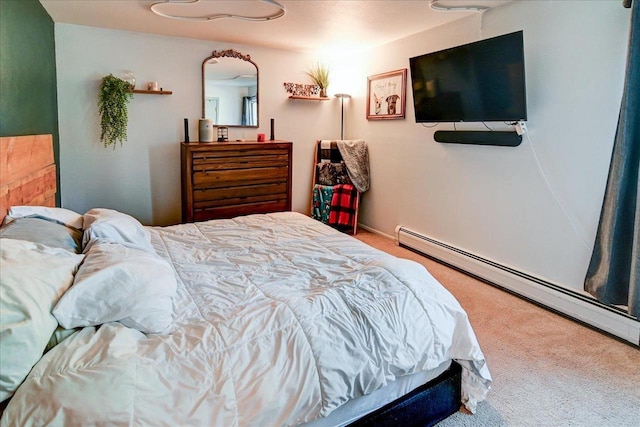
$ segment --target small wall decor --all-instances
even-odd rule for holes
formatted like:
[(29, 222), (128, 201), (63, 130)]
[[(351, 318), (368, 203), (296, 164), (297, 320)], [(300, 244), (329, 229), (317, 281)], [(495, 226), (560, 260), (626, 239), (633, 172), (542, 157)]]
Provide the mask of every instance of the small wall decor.
[(318, 62), (314, 67), (310, 68), (306, 73), (312, 80), (315, 85), (319, 86), (320, 90), (320, 97), (327, 97), (327, 89), (330, 83), (329, 74), (330, 72), (328, 67)]
[(122, 78), (124, 80), (128, 83), (130, 84), (132, 90), (135, 89), (135, 85), (136, 81), (135, 74), (133, 71), (125, 71), (125, 72)]
[(293, 96), (308, 97), (319, 96), (320, 91), (320, 87), (317, 85), (302, 84), (292, 83), (286, 83), (285, 81), (284, 85), (287, 92)]
[(367, 86), (367, 120), (373, 120), (396, 119), (405, 118), (406, 96), (406, 88), (407, 68), (375, 75), (369, 76)]
[(122, 147), (122, 141), (127, 140), (128, 112), (127, 106), (132, 96), (131, 90), (135, 82), (135, 78), (133, 83), (109, 74), (108, 76), (103, 77), (99, 88), (98, 101), (99, 113), (101, 120), (101, 129), (100, 140), (104, 143), (104, 147), (111, 145), (115, 148), (118, 141)]

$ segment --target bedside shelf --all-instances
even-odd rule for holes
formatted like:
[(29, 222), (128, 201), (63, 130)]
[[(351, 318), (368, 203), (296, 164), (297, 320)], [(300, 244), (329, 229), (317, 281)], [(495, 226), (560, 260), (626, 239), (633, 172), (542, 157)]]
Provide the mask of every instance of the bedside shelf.
[(174, 92), (170, 91), (166, 91), (162, 90), (163, 91), (157, 90), (159, 91), (147, 90), (135, 89), (130, 92), (137, 94), (145, 94), (164, 95), (170, 95)]
[(293, 95), (288, 97), (290, 98), (288, 99), (304, 100), (323, 101), (329, 100), (331, 98), (327, 97), (314, 97), (296, 96)]

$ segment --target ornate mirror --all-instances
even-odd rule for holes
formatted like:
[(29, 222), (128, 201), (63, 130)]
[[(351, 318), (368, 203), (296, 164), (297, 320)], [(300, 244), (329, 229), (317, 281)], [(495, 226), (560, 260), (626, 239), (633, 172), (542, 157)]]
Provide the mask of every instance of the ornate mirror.
[(214, 126), (241, 127), (258, 127), (258, 66), (251, 60), (249, 55), (244, 55), (232, 49), (220, 51), (213, 51), (211, 56), (204, 60), (202, 66), (202, 117), (212, 119)]

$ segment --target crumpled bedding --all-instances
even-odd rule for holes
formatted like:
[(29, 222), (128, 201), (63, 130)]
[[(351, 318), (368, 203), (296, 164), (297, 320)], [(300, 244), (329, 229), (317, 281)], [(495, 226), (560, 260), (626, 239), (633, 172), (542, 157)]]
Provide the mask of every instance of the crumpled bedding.
[(463, 402), (471, 411), (486, 395), (492, 380), (467, 316), (456, 300), (419, 264), (387, 255), (306, 216), (288, 212), (149, 229), (155, 251), (174, 266), (178, 283), (173, 328), (168, 334), (145, 334), (117, 323), (84, 328), (46, 353), (17, 391), (2, 416), (1, 426), (83, 425), (290, 426), (323, 417), (353, 397), (368, 394), (401, 376), (436, 367), (446, 360), (455, 359), (463, 366)]

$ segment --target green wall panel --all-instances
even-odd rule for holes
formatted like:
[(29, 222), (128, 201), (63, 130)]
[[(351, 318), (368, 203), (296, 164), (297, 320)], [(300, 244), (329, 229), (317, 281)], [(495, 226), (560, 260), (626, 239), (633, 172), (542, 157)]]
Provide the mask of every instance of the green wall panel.
[[(54, 155), (56, 163), (59, 167), (59, 146), (55, 51), (54, 23), (38, 0), (0, 0), (0, 136), (7, 136), (37, 134), (52, 134), (54, 142)], [(59, 193), (56, 199), (59, 205)]]

